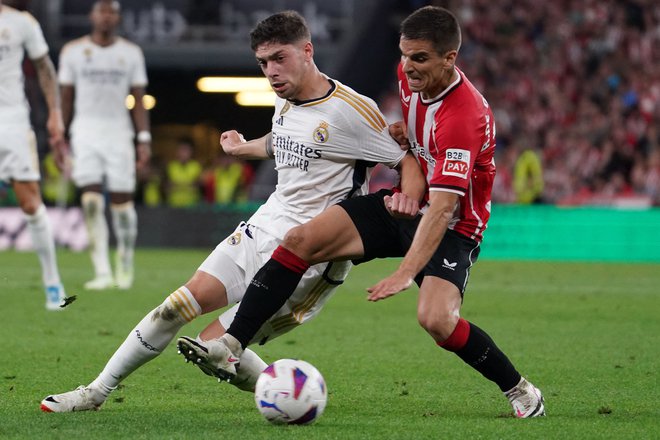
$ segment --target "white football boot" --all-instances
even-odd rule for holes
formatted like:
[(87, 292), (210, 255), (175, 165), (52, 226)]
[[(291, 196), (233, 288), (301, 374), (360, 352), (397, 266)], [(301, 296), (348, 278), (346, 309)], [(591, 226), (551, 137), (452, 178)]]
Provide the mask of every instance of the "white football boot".
[(106, 399), (99, 391), (87, 386), (80, 386), (74, 390), (61, 394), (47, 396), (46, 398), (41, 401), (41, 410), (45, 412), (65, 412), (98, 410)]
[(131, 288), (133, 283), (134, 275), (133, 262), (128, 260), (123, 254), (118, 251), (115, 255), (115, 278), (117, 283), (117, 287), (122, 290), (126, 290)]
[(46, 301), (46, 309), (52, 311), (58, 311), (63, 310), (65, 303), (65, 299), (66, 295), (63, 287), (60, 283), (56, 285), (50, 285), (45, 287)]
[(115, 286), (114, 278), (110, 275), (102, 275), (98, 276), (84, 284), (84, 290), (102, 290), (112, 288)]
[(205, 374), (216, 377), (220, 380), (230, 381), (236, 377), (237, 373), (236, 368), (240, 361), (240, 354), (235, 354), (243, 351), (236, 339), (229, 335), (223, 335), (223, 337), (207, 341), (201, 342), (185, 336), (179, 338), (177, 342), (178, 353), (184, 356), (187, 362), (192, 362), (200, 368)]
[(545, 416), (544, 399), (540, 390), (524, 378), (522, 376), (520, 382), (512, 389), (504, 393), (513, 407), (514, 416), (518, 418), (527, 418)]
[(128, 270), (122, 269), (119, 266), (116, 271), (116, 277), (117, 287), (122, 290), (127, 290), (131, 288), (133, 283), (134, 274), (132, 269)]

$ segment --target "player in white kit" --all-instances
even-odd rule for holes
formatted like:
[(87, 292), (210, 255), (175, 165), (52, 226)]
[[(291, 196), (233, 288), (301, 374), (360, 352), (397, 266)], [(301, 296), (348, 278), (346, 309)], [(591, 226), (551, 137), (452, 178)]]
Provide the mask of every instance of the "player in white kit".
[[(138, 167), (149, 161), (151, 136), (149, 130), (148, 114), (143, 105), (147, 77), (143, 53), (138, 46), (115, 34), (120, 18), (120, 7), (117, 1), (101, 0), (94, 3), (90, 15), (93, 28), (91, 34), (67, 43), (60, 53), (59, 78), (62, 94), (62, 114), (69, 132), (73, 156), (73, 181), (82, 192), (81, 201), (89, 237), (91, 254), (96, 277), (84, 284), (86, 289), (97, 290), (117, 286), (122, 289), (130, 288), (133, 281), (133, 257), (137, 231), (137, 217), (133, 202), (136, 179), (136, 160), (134, 138), (137, 142)], [(109, 194), (112, 223), (117, 242), (114, 279), (112, 274), (108, 249), (108, 226), (105, 219), (105, 207), (104, 186)], [(136, 100), (130, 114), (126, 107), (126, 98), (130, 92)]]
[(28, 230), (40, 261), (46, 296), (46, 309), (59, 310), (65, 297), (57, 265), (54, 239), (41, 196), (39, 184), (40, 176), (36, 137), (30, 125), (29, 107), (24, 91), (24, 79), (22, 64), (25, 52), (35, 66), (41, 88), (48, 107), (48, 117), (47, 126), (50, 144), (60, 164), (64, 149), (62, 116), (59, 108), (60, 100), (55, 70), (48, 54), (48, 47), (38, 22), (27, 12), (21, 12), (4, 4), (0, 1), (0, 180), (11, 182), (20, 206), (26, 217)]
[[(415, 158), (403, 151), (389, 135), (386, 122), (374, 102), (320, 72), (314, 62), (309, 30), (300, 14), (290, 11), (273, 15), (259, 23), (251, 35), (253, 49), (263, 72), (278, 96), (272, 121), (272, 131), (265, 136), (247, 142), (234, 130), (222, 133), (221, 144), (226, 153), (247, 158), (275, 158), (278, 180), (275, 191), (248, 221), (239, 225), (232, 235), (219, 244), (189, 281), (173, 293), (137, 325), (91, 384), (63, 394), (47, 396), (41, 403), (41, 409), (47, 412), (66, 412), (98, 409), (108, 396), (127, 375), (162, 352), (185, 324), (200, 315), (240, 301), (248, 283), (281, 242), (288, 229), (305, 222), (335, 203), (367, 192), (370, 167), (382, 163), (400, 170), (402, 191), (419, 201), (425, 190), (425, 182)], [(310, 268), (295, 294), (261, 330), (252, 342), (264, 342), (292, 329), (316, 315), (329, 297), (343, 281), (351, 266), (349, 262), (325, 263)], [(253, 392), (256, 379), (267, 364), (255, 353), (247, 348), (242, 356), (237, 378), (230, 383), (241, 389)], [(199, 335), (200, 342), (205, 340), (205, 332), (215, 335), (232, 321), (235, 311), (235, 305)], [(408, 206), (394, 207), (393, 212), (404, 215), (415, 214), (419, 205), (415, 201)]]

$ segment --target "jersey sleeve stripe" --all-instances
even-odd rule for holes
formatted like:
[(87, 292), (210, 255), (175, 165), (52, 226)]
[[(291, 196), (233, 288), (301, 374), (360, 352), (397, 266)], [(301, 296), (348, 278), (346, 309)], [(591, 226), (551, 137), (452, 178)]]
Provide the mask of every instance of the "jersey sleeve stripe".
[(382, 115), (379, 110), (361, 96), (354, 93), (339, 85), (338, 90), (338, 94), (345, 96), (352, 100), (362, 107), (364, 110), (368, 112), (376, 123), (384, 128), (387, 125)]
[(337, 91), (337, 97), (342, 99), (353, 107), (362, 115), (363, 115), (374, 129), (378, 131), (382, 131), (386, 127), (386, 123), (380, 112), (364, 100), (349, 92), (340, 86)]
[(339, 86), (339, 92), (345, 94), (360, 103), (374, 115), (376, 120), (384, 126), (386, 125), (384, 118), (378, 108), (374, 106), (371, 102), (364, 97), (342, 86)]
[(432, 185), (434, 184), (430, 185), (429, 191), (442, 191), (449, 192), (457, 194), (461, 196), (465, 195), (465, 189), (460, 187), (447, 185)]

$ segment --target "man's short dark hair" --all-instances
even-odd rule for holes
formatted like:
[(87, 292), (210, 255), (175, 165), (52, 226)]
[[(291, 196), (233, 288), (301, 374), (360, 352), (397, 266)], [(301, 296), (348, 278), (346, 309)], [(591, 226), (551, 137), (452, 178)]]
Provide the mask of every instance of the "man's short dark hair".
[(284, 11), (270, 16), (259, 22), (250, 34), (252, 51), (255, 51), (260, 44), (267, 43), (292, 44), (302, 40), (311, 40), (311, 34), (304, 18), (297, 11)]
[(400, 33), (403, 38), (413, 40), (426, 40), (431, 42), (438, 53), (442, 55), (452, 50), (459, 50), (461, 43), (461, 34), (460, 27), (456, 18), (450, 11), (444, 8), (432, 6), (427, 6), (417, 10), (407, 17), (402, 23), (400, 29)]

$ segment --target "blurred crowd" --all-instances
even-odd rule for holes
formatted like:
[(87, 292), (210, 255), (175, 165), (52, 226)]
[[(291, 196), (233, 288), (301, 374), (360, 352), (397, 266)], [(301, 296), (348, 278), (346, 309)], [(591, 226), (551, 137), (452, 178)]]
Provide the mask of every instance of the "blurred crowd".
[(498, 144), (498, 177), (493, 196), (495, 202), (540, 202), (560, 204), (617, 204), (636, 199), (641, 204), (660, 205), (660, 153), (658, 124), (660, 120), (660, 3), (652, 0), (562, 0), (551, 2), (536, 0), (507, 0), (499, 2), (469, 0), (444, 3), (455, 11), (463, 24), (464, 38), (458, 64), (488, 99), (495, 113)]
[[(137, 171), (136, 203), (149, 207), (166, 206), (177, 208), (193, 208), (201, 203), (235, 207), (246, 206), (265, 200), (274, 188), (275, 182), (267, 171), (266, 188), (261, 188), (255, 170), (255, 164), (229, 156), (216, 147), (212, 159), (204, 159), (191, 137), (180, 137), (174, 141), (174, 151), (169, 155), (156, 155), (146, 167)], [(64, 179), (56, 164), (52, 153), (47, 153), (41, 164), (42, 181), (42, 195), (46, 204), (52, 206), (67, 206), (79, 204), (76, 188), (70, 179)], [(17, 206), (17, 199), (10, 186), (3, 183), (0, 187), (0, 206)], [(270, 163), (263, 163), (264, 171), (275, 166)]]
[(176, 208), (187, 208), (197, 206), (200, 202), (222, 205), (234, 205), (247, 203), (254, 172), (251, 164), (227, 155), (219, 149), (212, 159), (206, 163), (196, 158), (196, 147), (192, 138), (182, 137), (177, 140), (173, 157), (163, 163), (153, 160), (148, 168), (139, 172), (139, 194), (142, 199), (142, 203), (147, 206), (156, 206), (165, 205)]
[[(497, 126), (497, 175), (493, 196), (495, 203), (531, 203), (660, 206), (660, 2), (649, 0), (506, 0), (499, 2), (485, 0), (409, 1), (407, 6), (411, 10), (429, 3), (447, 7), (456, 13), (463, 27), (463, 42), (457, 64), (484, 94), (493, 108)], [(193, 206), (200, 202), (231, 204), (264, 200), (274, 187), (273, 164), (259, 165), (238, 161), (220, 153), (210, 159), (200, 159), (191, 140), (181, 138), (167, 160), (156, 161), (141, 175), (138, 199), (147, 205)], [(75, 194), (61, 184), (54, 164), (47, 157), (43, 164), (45, 198), (71, 201)], [(391, 90), (380, 99), (381, 108), (391, 122), (397, 119), (398, 94)], [(374, 174), (372, 189), (388, 186), (396, 179), (396, 173), (379, 167)], [(7, 204), (7, 188), (0, 188), (0, 204)]]

